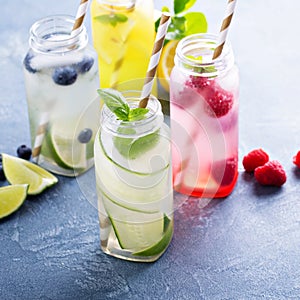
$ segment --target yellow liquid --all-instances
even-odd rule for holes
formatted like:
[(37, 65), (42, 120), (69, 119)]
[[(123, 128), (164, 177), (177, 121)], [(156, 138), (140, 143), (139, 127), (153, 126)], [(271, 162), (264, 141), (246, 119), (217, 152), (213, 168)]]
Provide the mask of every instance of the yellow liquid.
[[(101, 88), (113, 87), (117, 88), (120, 83), (138, 79), (145, 78), (154, 43), (155, 34), (154, 23), (154, 13), (153, 1), (147, 0), (137, 0), (135, 6), (128, 8), (120, 6), (103, 4), (98, 0), (93, 0), (91, 4), (91, 18), (93, 43), (98, 55), (100, 79), (100, 84)], [(125, 88), (130, 88), (141, 89), (143, 81), (138, 80), (136, 85), (133, 81), (131, 85)], [(127, 19), (123, 22), (117, 21), (116, 24), (111, 24), (111, 20), (121, 15), (122, 20)], [(111, 17), (109, 22), (107, 17)], [(115, 1), (116, 4), (121, 1)]]

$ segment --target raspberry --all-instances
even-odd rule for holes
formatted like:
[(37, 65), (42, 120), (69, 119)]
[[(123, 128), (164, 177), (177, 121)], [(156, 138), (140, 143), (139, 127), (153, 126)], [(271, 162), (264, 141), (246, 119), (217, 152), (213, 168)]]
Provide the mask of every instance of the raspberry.
[(212, 117), (216, 117), (218, 118), (223, 116), (227, 114), (233, 105), (233, 94), (222, 89), (213, 79), (209, 79), (205, 77), (195, 76), (190, 76), (188, 81), (185, 83), (187, 87), (189, 87), (195, 90), (203, 96), (208, 105), (207, 105), (205, 109), (208, 115)]
[(298, 151), (298, 152), (293, 158), (293, 162), (296, 166), (300, 168), (300, 151)]
[(278, 161), (274, 160), (268, 162), (264, 165), (256, 168), (254, 174), (254, 175), (256, 179), (260, 184), (265, 185), (277, 186), (279, 187), (283, 185), (286, 181), (286, 174), (282, 166)]
[(233, 105), (233, 97), (232, 93), (230, 93), (220, 88), (213, 88), (207, 95), (205, 99), (208, 105), (206, 108), (206, 112), (207, 112), (209, 116), (218, 118), (223, 116), (227, 114), (229, 112)]
[(205, 78), (207, 77), (194, 76), (190, 76), (188, 81), (186, 83), (187, 86), (192, 88), (200, 90), (211, 86), (213, 85), (213, 80), (209, 79)]
[(242, 162), (246, 172), (253, 172), (257, 167), (262, 166), (269, 161), (269, 157), (267, 153), (264, 150), (260, 149), (255, 149), (250, 152), (245, 156), (244, 157)]
[(237, 159), (235, 158), (230, 158), (228, 159), (215, 162), (212, 167), (212, 176), (214, 177), (215, 181), (219, 183), (222, 186), (230, 185), (233, 181), (236, 175), (237, 169)]

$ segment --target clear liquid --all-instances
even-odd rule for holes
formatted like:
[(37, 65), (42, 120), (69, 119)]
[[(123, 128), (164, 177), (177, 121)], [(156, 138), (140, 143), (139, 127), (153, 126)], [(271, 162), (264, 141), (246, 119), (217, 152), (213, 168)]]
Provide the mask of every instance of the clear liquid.
[[(34, 148), (37, 134), (42, 120), (46, 120), (47, 128), (42, 139), (42, 146), (38, 161), (39, 164), (49, 170), (62, 175), (73, 176), (82, 173), (93, 165), (93, 144), (98, 124), (100, 112), (100, 105), (95, 104), (92, 108), (86, 111), (87, 106), (97, 97), (97, 89), (99, 85), (99, 79), (96, 53), (88, 47), (88, 48), (66, 52), (64, 55), (39, 53), (30, 50), (29, 54), (30, 58), (29, 62), (24, 60), (24, 74), (29, 116), (30, 124), (32, 148)], [(69, 67), (76, 72), (76, 80), (70, 84), (58, 84), (54, 79), (55, 71)], [(82, 71), (79, 66), (87, 58), (94, 61), (93, 65)], [(86, 136), (83, 143), (78, 140), (78, 136), (88, 129), (92, 132), (90, 139)], [(54, 36), (57, 39), (63, 39), (65, 35)]]
[(173, 228), (173, 197), (171, 179), (170, 154), (170, 144), (169, 139), (162, 137), (154, 147), (135, 159), (128, 159), (122, 156), (114, 146), (113, 140), (103, 133), (100, 139), (95, 141), (95, 165), (99, 213), (101, 246), (104, 252), (114, 256), (133, 261), (153, 261), (159, 258), (166, 249), (172, 236)]
[(170, 96), (171, 123), (173, 147), (172, 151), (173, 175), (173, 181), (174, 189), (179, 192), (185, 194), (198, 197), (224, 197), (230, 194), (234, 187), (238, 176), (238, 84), (237, 69), (232, 70), (231, 75), (223, 78), (210, 79), (212, 83), (221, 91), (232, 95), (232, 106), (226, 114), (219, 116), (214, 115), (214, 111), (208, 106), (210, 95), (206, 94), (195, 87), (189, 87), (190, 77), (182, 73), (176, 68), (174, 68), (171, 75), (171, 81), (170, 85), (171, 89)]

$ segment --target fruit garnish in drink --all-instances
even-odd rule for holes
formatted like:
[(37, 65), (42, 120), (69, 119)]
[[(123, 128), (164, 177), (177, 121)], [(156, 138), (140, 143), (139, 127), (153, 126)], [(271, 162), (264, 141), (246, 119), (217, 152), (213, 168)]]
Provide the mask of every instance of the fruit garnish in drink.
[(164, 216), (163, 235), (159, 241), (149, 247), (144, 249), (137, 252), (134, 252), (133, 255), (140, 256), (152, 256), (156, 255), (160, 253), (167, 247), (171, 240), (173, 232), (173, 227), (171, 223), (171, 221), (166, 215)]
[(14, 212), (22, 205), (26, 198), (28, 189), (28, 184), (17, 184), (15, 185), (5, 186), (0, 188), (0, 219), (5, 217), (8, 216)]
[(219, 118), (225, 116), (231, 109), (233, 105), (233, 99), (234, 97), (232, 93), (227, 91), (222, 88), (217, 84), (213, 78), (210, 79), (199, 76), (190, 76), (188, 80), (187, 80), (185, 84), (186, 86), (194, 89), (198, 93), (202, 96), (207, 104), (205, 108), (206, 113), (211, 117)]
[[(116, 115), (119, 120), (130, 122), (139, 121), (145, 117), (149, 110), (146, 108), (130, 108), (124, 96), (119, 92), (113, 89), (99, 89), (98, 92), (109, 109)], [(136, 139), (131, 138), (115, 137), (114, 143), (120, 154), (127, 158), (131, 159), (135, 159), (147, 151), (155, 146), (159, 139), (159, 131), (157, 131)], [(134, 129), (130, 128), (119, 128), (119, 132), (125, 134), (133, 134), (135, 133)]]
[(224, 186), (229, 185), (234, 181), (234, 177), (237, 176), (237, 167), (238, 161), (237, 163), (237, 158), (227, 158), (229, 159), (214, 162), (212, 168), (212, 175), (216, 182), (218, 182), (220, 186)]
[[(189, 12), (189, 10), (196, 2), (196, 0), (174, 0), (173, 10), (170, 25), (169, 25), (164, 47), (161, 56), (160, 61), (158, 66), (157, 75), (163, 88), (168, 91), (169, 89), (169, 85), (170, 73), (174, 65), (175, 50), (179, 40), (186, 36), (197, 33), (201, 32), (205, 33), (207, 30), (207, 23), (206, 18), (204, 14), (200, 12)], [(170, 9), (165, 6), (162, 9), (163, 12), (169, 12), (170, 14)], [(160, 21), (160, 17), (155, 23), (156, 31)]]
[(121, 93), (116, 90), (112, 89), (98, 89), (98, 92), (100, 96), (103, 100), (107, 107), (117, 116), (118, 120), (127, 121), (135, 121), (142, 120), (148, 112), (149, 110), (146, 108), (130, 108), (125, 98)]
[(37, 165), (30, 162), (26, 160), (3, 153), (2, 156), (2, 161), (4, 173), (9, 183), (13, 185), (18, 184), (29, 184), (28, 193), (30, 195), (35, 195), (41, 193), (42, 191), (58, 182), (58, 179), (53, 175), (47, 171)]

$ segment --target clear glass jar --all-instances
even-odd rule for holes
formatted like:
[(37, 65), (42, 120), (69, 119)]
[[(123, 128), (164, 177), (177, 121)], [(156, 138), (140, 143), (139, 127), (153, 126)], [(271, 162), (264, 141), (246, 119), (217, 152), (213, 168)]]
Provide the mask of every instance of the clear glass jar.
[(74, 22), (73, 16), (57, 15), (42, 19), (33, 24), (30, 30), (29, 49), (23, 61), (23, 66), (28, 107), (33, 155), (33, 160), (43, 167), (55, 173), (67, 176), (72, 176), (82, 173), (93, 165), (93, 142), (99, 123), (100, 107), (95, 105), (85, 112), (86, 107), (97, 97), (97, 89), (99, 85), (99, 78), (96, 52), (88, 42), (87, 32), (84, 26), (75, 34), (71, 35)]
[(230, 194), (234, 187), (238, 176), (238, 110), (239, 78), (238, 69), (234, 62), (234, 57), (230, 43), (227, 41), (221, 54), (217, 59), (211, 60), (217, 41), (217, 37), (211, 34), (196, 34), (187, 37), (180, 41), (176, 49), (175, 64), (170, 76), (170, 103), (173, 150), (173, 181), (174, 189), (181, 193), (199, 197), (224, 197)]
[[(147, 262), (156, 260), (163, 254), (172, 238), (173, 230), (173, 194), (172, 183), (170, 129), (163, 121), (160, 102), (153, 96), (148, 103), (149, 112), (143, 120), (132, 122), (128, 122), (117, 120), (115, 115), (104, 105), (102, 110), (101, 125), (96, 137), (94, 149), (95, 157), (95, 167), (98, 201), (101, 247), (105, 253), (127, 260)], [(131, 108), (138, 107), (140, 92), (123, 92)]]
[[(91, 18), (93, 42), (95, 48), (98, 54), (100, 75), (100, 83), (102, 88), (112, 87), (116, 88), (122, 83), (146, 77), (148, 64), (150, 59), (155, 38), (154, 17), (154, 7), (153, 0), (93, 0), (91, 4)], [(136, 89), (136, 81), (131, 88)], [(142, 90), (142, 80), (140, 88)]]

